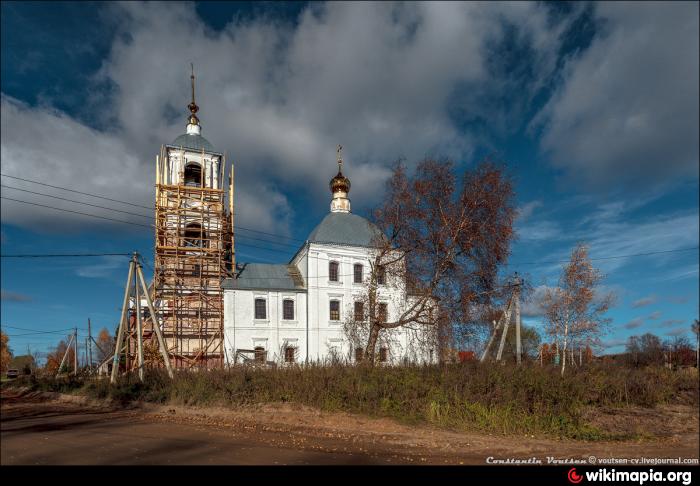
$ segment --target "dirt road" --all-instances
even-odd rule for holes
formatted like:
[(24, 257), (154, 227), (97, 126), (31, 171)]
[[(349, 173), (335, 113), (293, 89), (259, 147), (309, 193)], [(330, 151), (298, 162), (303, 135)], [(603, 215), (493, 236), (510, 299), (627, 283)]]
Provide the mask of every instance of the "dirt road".
[(683, 422), (682, 433), (643, 442), (590, 443), (525, 437), (506, 437), (452, 432), (428, 427), (409, 427), (387, 419), (374, 419), (348, 414), (323, 412), (305, 407), (283, 404), (236, 410), (211, 408), (205, 409), (149, 405), (125, 409), (87, 400), (83, 398), (2, 390), (0, 464), (344, 464), (484, 464), (487, 457), (504, 458), (540, 458), (546, 465), (547, 457), (585, 459), (592, 455), (602, 457), (698, 457), (697, 417), (694, 423)]

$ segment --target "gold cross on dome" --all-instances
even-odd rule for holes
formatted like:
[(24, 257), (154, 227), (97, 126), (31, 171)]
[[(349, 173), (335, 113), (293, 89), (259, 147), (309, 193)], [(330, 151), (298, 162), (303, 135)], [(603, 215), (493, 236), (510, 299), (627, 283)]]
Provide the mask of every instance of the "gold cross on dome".
[(337, 160), (339, 167), (339, 172), (342, 166), (342, 159), (341, 152), (343, 147), (339, 144), (337, 147)]

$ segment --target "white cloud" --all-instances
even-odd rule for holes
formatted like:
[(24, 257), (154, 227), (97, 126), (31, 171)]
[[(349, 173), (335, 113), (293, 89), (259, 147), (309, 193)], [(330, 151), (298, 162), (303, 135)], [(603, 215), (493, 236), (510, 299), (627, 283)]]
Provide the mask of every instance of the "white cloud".
[(636, 188), (685, 177), (698, 178), (698, 85), (698, 2), (647, 2), (636, 4), (621, 2), (596, 3), (597, 20), (600, 30), (589, 49), (568, 63), (564, 83), (539, 115), (534, 125), (545, 123), (541, 145), (550, 155), (555, 166), (565, 169), (576, 182), (591, 183), (609, 188), (632, 182)]
[[(262, 17), (251, 21), (234, 20), (220, 32), (213, 32), (198, 18), (192, 4), (129, 3), (109, 4), (111, 19), (120, 26), (109, 55), (94, 78), (95, 85), (85, 93), (104, 131), (96, 130), (48, 107), (28, 108), (4, 96), (2, 103), (2, 152), (4, 172), (131, 201), (151, 207), (153, 198), (153, 161), (159, 147), (184, 131), (189, 90), (189, 61), (194, 62), (197, 75), (197, 94), (204, 136), (236, 163), (237, 224), (284, 234), (295, 216), (288, 197), (292, 192), (303, 193), (309, 202), (325, 209), (329, 198), (327, 184), (335, 169), (335, 145), (341, 143), (345, 148), (346, 172), (354, 184), (351, 197), (357, 212), (377, 201), (389, 164), (402, 155), (412, 162), (432, 153), (464, 160), (473, 151), (474, 138), (459, 128), (450, 115), (451, 95), (459, 88), (496, 86), (485, 63), (487, 48), (502, 38), (504, 22), (518, 26), (519, 41), (532, 46), (533, 61), (544, 74), (552, 68), (562, 24), (549, 25), (545, 7), (536, 4), (422, 3), (330, 3), (306, 8), (295, 26)], [(11, 204), (3, 205), (3, 221), (42, 229), (98, 223), (79, 216)], [(463, 101), (466, 110), (479, 111), (477, 88), (471, 98)], [(92, 209), (86, 212), (132, 220), (128, 217)]]

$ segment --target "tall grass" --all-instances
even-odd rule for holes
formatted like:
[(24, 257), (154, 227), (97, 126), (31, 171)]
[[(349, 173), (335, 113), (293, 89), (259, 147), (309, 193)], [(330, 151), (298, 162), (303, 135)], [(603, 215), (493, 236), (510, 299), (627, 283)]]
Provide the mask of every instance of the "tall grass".
[(124, 402), (134, 400), (171, 404), (233, 406), (275, 402), (290, 402), (308, 405), (329, 411), (342, 411), (395, 418), (408, 423), (425, 422), (449, 428), (478, 430), (498, 433), (541, 434), (583, 439), (614, 438), (590, 426), (583, 418), (583, 412), (590, 407), (653, 406), (664, 403), (698, 404), (698, 377), (696, 369), (677, 372), (662, 368), (633, 369), (615, 365), (597, 365), (574, 370), (562, 379), (557, 369), (537, 366), (516, 367), (466, 363), (457, 365), (392, 367), (314, 366), (268, 369), (239, 368), (198, 372), (179, 372), (171, 381), (163, 371), (151, 370), (142, 384), (135, 375), (122, 376), (114, 386), (106, 380), (85, 380), (70, 378), (61, 380), (32, 378), (30, 385), (35, 389), (66, 392), (73, 389), (93, 397), (113, 399)]

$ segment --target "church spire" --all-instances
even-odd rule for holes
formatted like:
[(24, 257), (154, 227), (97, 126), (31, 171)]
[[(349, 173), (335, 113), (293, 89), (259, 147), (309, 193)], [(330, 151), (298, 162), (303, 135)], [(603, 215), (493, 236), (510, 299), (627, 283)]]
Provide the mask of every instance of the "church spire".
[(329, 185), (333, 196), (330, 207), (331, 212), (341, 212), (350, 213), (350, 201), (347, 196), (351, 188), (350, 180), (342, 174), (342, 168), (343, 162), (341, 153), (342, 149), (342, 145), (338, 145), (337, 152), (338, 174), (331, 180)]
[(190, 111), (190, 115), (188, 120), (187, 131), (188, 134), (200, 134), (201, 130), (200, 122), (196, 114), (199, 110), (199, 108), (195, 101), (195, 78), (193, 65), (191, 62), (191, 92), (192, 98), (188, 108)]

